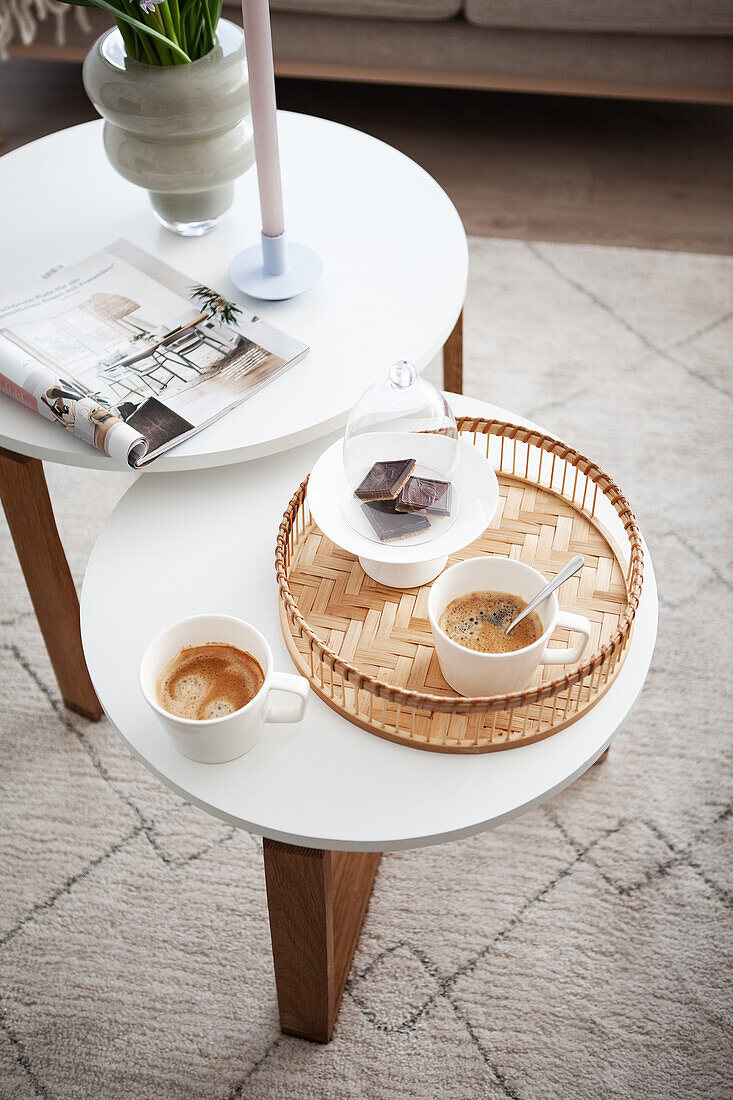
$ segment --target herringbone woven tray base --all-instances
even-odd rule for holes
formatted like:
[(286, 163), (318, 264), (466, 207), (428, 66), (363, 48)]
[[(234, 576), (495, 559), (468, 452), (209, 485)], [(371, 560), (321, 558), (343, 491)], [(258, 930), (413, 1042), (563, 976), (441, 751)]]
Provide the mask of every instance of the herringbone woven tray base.
[[(428, 586), (405, 591), (386, 588), (365, 575), (356, 558), (327, 540), (308, 516), (304, 485), (291, 503), (292, 524), (288, 525), (286, 583), (289, 599), (281, 601), (281, 619), (286, 642), (297, 667), (323, 699), (346, 718), (384, 738), (432, 751), (481, 752), (502, 750), (547, 737), (585, 714), (612, 684), (620, 668), (627, 645), (614, 643), (629, 607), (628, 569), (593, 514), (554, 489), (500, 469), (498, 473), (501, 498), (495, 519), (479, 540), (449, 559), (449, 564), (482, 554), (504, 555), (525, 562), (550, 577), (576, 552), (587, 561), (582, 571), (565, 584), (559, 594), (562, 608), (587, 615), (593, 626), (592, 647), (594, 658), (584, 666), (544, 666), (525, 692), (493, 699), (469, 700), (458, 698), (442, 678), (427, 616)], [(557, 630), (550, 645), (567, 645), (570, 632)]]

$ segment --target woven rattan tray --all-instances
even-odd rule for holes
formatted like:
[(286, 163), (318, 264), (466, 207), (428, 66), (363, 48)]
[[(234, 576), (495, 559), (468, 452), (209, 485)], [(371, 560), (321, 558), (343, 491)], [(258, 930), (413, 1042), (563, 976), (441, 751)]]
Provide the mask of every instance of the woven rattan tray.
[[(430, 751), (477, 753), (513, 748), (550, 736), (585, 714), (613, 683), (625, 656), (642, 585), (644, 552), (634, 515), (618, 487), (597, 465), (556, 439), (518, 426), (493, 420), (461, 418), (459, 432), (487, 455), (497, 472), (501, 499), (494, 521), (477, 541), (449, 559), (450, 563), (482, 554), (504, 555), (527, 563), (550, 577), (575, 553), (583, 553), (586, 563), (582, 571), (564, 585), (559, 594), (561, 607), (587, 615), (594, 627), (589, 654), (575, 666), (542, 666), (526, 690), (510, 695), (468, 699), (456, 695), (443, 680), (433, 646), (427, 611), (428, 586), (404, 591), (383, 587), (365, 575), (356, 558), (325, 539), (309, 515), (306, 480), (296, 491), (283, 518), (277, 539), (276, 564), (283, 632), (292, 658), (318, 694), (344, 717), (383, 738)], [(555, 644), (567, 644), (569, 633), (559, 630), (552, 636)]]

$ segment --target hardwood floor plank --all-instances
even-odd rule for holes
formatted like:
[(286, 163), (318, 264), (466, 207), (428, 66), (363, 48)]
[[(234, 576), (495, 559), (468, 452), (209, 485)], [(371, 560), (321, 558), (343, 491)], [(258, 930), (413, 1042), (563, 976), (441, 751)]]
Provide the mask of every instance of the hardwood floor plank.
[[(278, 96), (280, 107), (315, 114), (366, 130), (402, 150), (427, 169), (453, 198), (470, 235), (630, 246), (727, 254), (733, 253), (733, 111), (725, 107), (694, 104), (660, 103), (279, 79)], [(0, 129), (5, 137), (0, 149), (3, 153), (43, 134), (96, 117), (81, 85), (80, 66), (72, 63), (13, 59), (0, 65)]]

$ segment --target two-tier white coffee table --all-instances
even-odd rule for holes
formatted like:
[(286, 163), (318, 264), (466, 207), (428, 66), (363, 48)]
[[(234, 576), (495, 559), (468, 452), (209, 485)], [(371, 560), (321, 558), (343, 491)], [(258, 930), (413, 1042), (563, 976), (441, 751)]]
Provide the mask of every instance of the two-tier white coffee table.
[[(324, 275), (310, 292), (289, 302), (259, 303), (240, 296), (227, 277), (232, 255), (259, 238), (260, 220), (255, 169), (238, 180), (234, 207), (214, 233), (196, 240), (178, 238), (157, 225), (146, 194), (120, 178), (108, 164), (102, 146), (102, 122), (93, 122), (51, 135), (0, 158), (0, 202), (5, 263), (0, 271), (0, 296), (21, 290), (55, 264), (71, 263), (124, 236), (200, 282), (208, 283), (309, 344), (311, 352), (298, 366), (213, 425), (155, 462), (155, 473), (198, 469), (246, 461), (295, 447), (342, 425), (357, 397), (397, 359), (410, 358), (421, 370), (444, 347), (445, 386), (461, 390), (462, 339), (461, 314), (467, 281), (468, 257), (466, 234), (451, 200), (425, 171), (398, 151), (361, 132), (319, 118), (280, 112), (279, 120), (286, 210), (290, 236), (316, 248), (324, 260)], [(80, 640), (77, 596), (58, 534), (43, 472), (42, 460), (90, 468), (114, 468), (108, 458), (27, 409), (0, 394), (0, 495), (35, 609), (66, 705), (93, 718), (101, 712), (84, 664)]]
[[(277, 528), (293, 492), (335, 436), (244, 465), (161, 476), (152, 473), (137, 481), (113, 511), (90, 557), (81, 602), (83, 644), (94, 686), (107, 714), (135, 755), (165, 784), (216, 817), (263, 836), (266, 881), (281, 1024), (286, 1032), (325, 1042), (330, 1037), (381, 852), (457, 840), (508, 821), (549, 798), (577, 778), (602, 755), (631, 710), (645, 681), (656, 637), (657, 601), (653, 568), (647, 553), (643, 591), (628, 654), (617, 680), (591, 711), (569, 728), (544, 741), (507, 752), (465, 756), (423, 752), (384, 741), (347, 722), (313, 694), (301, 725), (272, 727), (249, 754), (226, 765), (201, 765), (178, 754), (141, 695), (137, 680), (138, 662), (150, 638), (171, 621), (200, 612), (226, 612), (249, 620), (269, 637), (277, 668), (292, 668), (280, 627), (274, 557)], [(462, 396), (448, 395), (456, 413), (526, 422), (514, 414)], [(113, 629), (99, 608), (109, 606), (111, 596), (116, 610)]]

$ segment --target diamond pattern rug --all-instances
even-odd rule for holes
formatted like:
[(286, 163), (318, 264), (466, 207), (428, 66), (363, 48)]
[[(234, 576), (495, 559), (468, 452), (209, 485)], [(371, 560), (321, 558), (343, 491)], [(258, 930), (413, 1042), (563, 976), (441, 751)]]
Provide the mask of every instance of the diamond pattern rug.
[[(177, 1100), (409, 1098), (413, 1100), (606, 1100), (731, 1097), (731, 895), (730, 640), (731, 580), (730, 431), (733, 261), (723, 257), (476, 239), (466, 311), (466, 392), (521, 411), (590, 455), (617, 478), (634, 505), (655, 561), (660, 589), (660, 639), (646, 690), (604, 763), (546, 805), (491, 833), (436, 848), (387, 854), (381, 865), (333, 1040), (326, 1048), (279, 1035), (259, 841), (186, 805), (136, 763), (107, 722), (88, 723), (63, 709), (3, 520), (0, 524), (0, 1092), (1, 1100)], [(53, 467), (47, 471), (67, 552), (78, 582), (95, 536), (131, 477)]]

